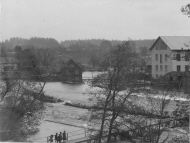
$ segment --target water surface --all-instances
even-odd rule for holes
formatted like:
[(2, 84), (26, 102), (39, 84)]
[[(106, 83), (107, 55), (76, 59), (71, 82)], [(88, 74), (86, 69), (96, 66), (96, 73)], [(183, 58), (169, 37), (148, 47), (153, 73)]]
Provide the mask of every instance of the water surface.
[[(44, 88), (44, 90), (45, 94), (59, 98), (64, 100), (65, 101), (78, 102), (82, 103), (86, 102), (88, 98), (88, 94), (86, 94), (87, 89), (90, 88), (90, 87), (87, 82), (86, 82), (79, 84), (70, 84), (59, 82), (47, 82)], [(83, 78), (91, 78), (101, 73), (102, 72), (83, 72)]]

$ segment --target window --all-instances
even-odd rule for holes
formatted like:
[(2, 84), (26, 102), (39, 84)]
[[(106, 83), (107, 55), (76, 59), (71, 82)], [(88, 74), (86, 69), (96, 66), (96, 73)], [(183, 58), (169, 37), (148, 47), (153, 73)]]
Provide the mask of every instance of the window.
[(165, 60), (167, 63), (167, 54), (165, 54)]
[(162, 63), (162, 54), (160, 54), (160, 63)]
[(155, 60), (158, 61), (158, 54), (155, 55)]
[(185, 71), (189, 71), (189, 65), (185, 65)]
[(162, 71), (162, 65), (160, 65), (160, 71)]
[(165, 72), (169, 71), (167, 69), (167, 65), (165, 65)]
[(180, 54), (176, 54), (176, 60), (179, 61), (180, 61)]
[(158, 71), (158, 65), (156, 65), (156, 71)]
[(181, 66), (179, 65), (177, 65), (177, 72), (180, 72), (181, 70)]
[(185, 61), (189, 61), (189, 54), (185, 54)]

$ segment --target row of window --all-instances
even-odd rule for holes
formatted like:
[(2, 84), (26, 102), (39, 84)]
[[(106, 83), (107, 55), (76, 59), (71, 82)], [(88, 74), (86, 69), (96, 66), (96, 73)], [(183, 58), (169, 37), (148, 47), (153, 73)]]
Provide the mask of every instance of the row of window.
[(180, 61), (182, 59), (186, 60), (184, 61), (189, 61), (189, 54), (185, 54), (185, 56), (181, 56), (179, 53), (174, 55), (174, 59), (177, 59), (175, 60)]
[[(174, 54), (172, 58), (174, 60), (180, 61), (181, 59), (187, 61), (189, 61), (189, 54), (185, 54), (184, 56), (180, 56), (182, 55), (178, 53), (176, 54)], [(168, 58), (167, 54), (163, 54), (166, 62), (167, 62), (167, 58)], [(156, 54), (155, 56), (155, 60), (158, 61), (158, 58), (159, 54)], [(160, 54), (160, 63), (162, 63), (163, 57), (162, 59), (162, 54)]]
[[(163, 57), (161, 53), (160, 56), (160, 63), (163, 63)], [(167, 58), (168, 58), (167, 54), (162, 54), (165, 55), (164, 58), (164, 59), (167, 63)], [(158, 61), (158, 58), (159, 54), (155, 54), (155, 60)]]
[[(167, 72), (168, 70), (168, 66), (166, 65), (160, 65), (160, 72), (164, 72), (163, 71)], [(181, 65), (177, 65), (177, 72), (181, 72)], [(189, 71), (189, 65), (185, 65), (185, 71)], [(159, 66), (157, 65), (155, 65), (156, 71), (157, 73), (159, 70)], [(163, 68), (164, 68), (164, 69), (163, 70)]]
[[(168, 66), (166, 65), (160, 65), (160, 71), (162, 72), (163, 71), (163, 67), (164, 67), (164, 71), (167, 72), (168, 70)], [(156, 73), (157, 71), (158, 73), (159, 69), (158, 65), (155, 65), (156, 69)]]
[[(181, 65), (177, 65), (177, 72), (181, 72)], [(189, 71), (189, 65), (185, 65), (185, 71)]]
[[(189, 61), (189, 55), (187, 54), (184, 55), (186, 56), (182, 56), (178, 53), (176, 54), (174, 54), (172, 59), (175, 60), (180, 61), (182, 59), (186, 61)], [(168, 58), (167, 54), (163, 54), (163, 56), (161, 53), (160, 55), (160, 63), (163, 63), (163, 59), (164, 60), (167, 62), (167, 58)], [(159, 55), (160, 54), (155, 54), (155, 61), (159, 61), (158, 59)], [(164, 55), (164, 59), (163, 58)]]

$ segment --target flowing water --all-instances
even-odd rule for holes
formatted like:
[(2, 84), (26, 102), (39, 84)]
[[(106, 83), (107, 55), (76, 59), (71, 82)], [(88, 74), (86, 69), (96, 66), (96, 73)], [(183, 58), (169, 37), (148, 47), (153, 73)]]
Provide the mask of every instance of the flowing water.
[[(86, 91), (90, 86), (86, 82), (79, 84), (69, 84), (58, 82), (49, 82), (45, 84), (44, 90), (45, 94), (56, 97), (57, 98), (62, 99), (65, 101), (78, 102), (83, 103), (87, 103), (88, 96), (89, 95), (85, 93)], [(84, 128), (81, 128), (67, 125), (56, 123), (51, 122), (47, 121), (43, 121), (40, 126), (39, 128), (39, 132), (36, 134), (29, 137), (28, 140), (34, 141), (37, 142), (47, 142), (47, 137), (51, 135), (52, 133), (53, 135), (56, 133), (62, 132), (65, 130), (66, 132), (70, 132), (69, 135), (73, 135), (68, 138), (72, 139), (82, 137), (86, 136), (85, 135)], [(83, 72), (83, 78), (91, 78), (101, 73), (99, 72)], [(60, 105), (63, 110), (65, 109), (64, 105)], [(72, 132), (76, 133), (74, 134), (79, 134), (79, 136), (74, 135)]]
[[(88, 97), (87, 93), (86, 95), (86, 90), (90, 87), (86, 82), (79, 84), (70, 84), (58, 82), (49, 82), (45, 84), (44, 90), (45, 94), (56, 97), (57, 98), (63, 99), (65, 101), (71, 101), (78, 102), (82, 103), (87, 101)], [(101, 73), (102, 72), (83, 72), (83, 78), (91, 78)]]
[[(56, 97), (57, 98), (65, 100), (63, 101), (68, 101), (80, 103), (88, 103), (87, 100), (89, 96), (86, 94), (86, 90), (91, 87), (85, 82), (81, 84), (69, 84), (58, 82), (47, 82), (44, 89), (45, 94)], [(76, 137), (76, 138), (80, 137), (84, 137), (85, 133), (83, 128), (76, 127), (62, 124), (45, 121), (43, 121), (40, 127), (40, 128), (39, 132), (35, 135), (30, 137), (29, 140), (40, 142), (46, 142), (47, 140), (47, 136), (57, 133), (62, 132), (65, 130), (68, 132), (78, 131), (81, 132), (81, 135)], [(92, 78), (92, 76), (95, 76), (102, 73), (98, 72), (84, 72), (83, 74), (83, 78)], [(62, 111), (67, 110), (66, 107), (67, 106), (61, 105), (57, 107), (60, 107), (59, 111)], [(175, 106), (175, 103), (171, 102), (168, 110), (172, 111), (174, 106)], [(84, 113), (84, 109), (81, 109), (81, 114), (83, 111)], [(76, 113), (80, 112), (80, 110), (75, 111), (78, 112)], [(70, 110), (74, 110), (76, 109), (72, 109)]]

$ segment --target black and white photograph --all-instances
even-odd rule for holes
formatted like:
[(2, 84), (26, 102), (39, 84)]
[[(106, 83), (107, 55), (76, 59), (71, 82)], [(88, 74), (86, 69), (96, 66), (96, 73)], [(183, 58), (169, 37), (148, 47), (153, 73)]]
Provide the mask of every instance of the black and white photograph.
[(190, 0), (185, 0), (0, 0), (0, 142), (79, 143), (189, 143), (190, 139), (189, 125), (190, 109)]

